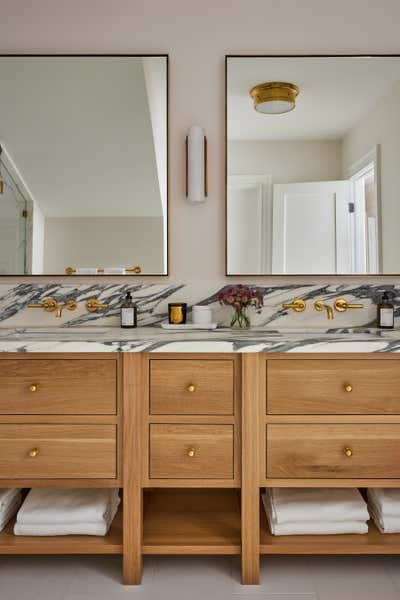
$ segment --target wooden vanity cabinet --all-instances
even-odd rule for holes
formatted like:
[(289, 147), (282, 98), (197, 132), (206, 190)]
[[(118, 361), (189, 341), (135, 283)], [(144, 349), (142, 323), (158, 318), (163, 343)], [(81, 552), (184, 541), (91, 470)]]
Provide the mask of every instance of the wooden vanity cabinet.
[(320, 536), (271, 536), (260, 503), (260, 493), (263, 487), (400, 487), (400, 354), (193, 354), (173, 353), (10, 354), (0, 354), (0, 486), (5, 487), (123, 487), (123, 504), (107, 536), (14, 537), (12, 521), (0, 535), (0, 554), (92, 553), (97, 554), (123, 554), (124, 583), (141, 583), (143, 554), (241, 554), (243, 584), (258, 584), (260, 554), (400, 554), (400, 534), (381, 535), (371, 523), (368, 535)]
[(243, 367), (242, 492), (242, 558), (244, 578), (247, 583), (258, 583), (258, 554), (400, 554), (400, 534), (383, 535), (378, 532), (373, 522), (369, 522), (369, 533), (364, 535), (318, 536), (271, 536), (264, 511), (260, 506), (260, 490), (265, 487), (400, 487), (400, 356), (396, 354), (258, 354), (242, 356)]
[[(129, 583), (140, 583), (142, 554), (241, 554), (240, 505), (241, 439), (241, 359), (239, 354), (124, 354), (124, 387), (125, 391), (124, 414), (124, 491), (126, 500), (124, 504), (124, 532), (130, 539), (126, 558)], [(132, 457), (138, 457), (133, 469)]]
[[(2, 353), (0, 357), (0, 487), (40, 487), (76, 488), (81, 487), (122, 487), (122, 438), (122, 359), (117, 353), (72, 353), (64, 354), (58, 353)], [(70, 536), (30, 537), (13, 535), (14, 518), (0, 534), (0, 554), (123, 554), (122, 515), (120, 510), (107, 536)]]

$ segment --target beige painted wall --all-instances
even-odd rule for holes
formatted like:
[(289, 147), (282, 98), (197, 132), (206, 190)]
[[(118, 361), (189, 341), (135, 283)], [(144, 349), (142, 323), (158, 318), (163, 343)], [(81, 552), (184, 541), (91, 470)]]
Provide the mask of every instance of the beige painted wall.
[(399, 254), (400, 188), (399, 159), (400, 155), (400, 81), (393, 88), (356, 126), (352, 128), (343, 141), (343, 167), (344, 171), (379, 144), (380, 156), (380, 174), (382, 227), (383, 231), (382, 242), (383, 269), (387, 272), (399, 272), (400, 268)]
[(49, 274), (58, 273), (63, 273), (66, 267), (132, 267), (138, 265), (147, 273), (159, 273), (163, 268), (163, 217), (145, 218), (108, 218), (83, 218), (59, 219), (47, 218), (45, 222), (44, 249), (44, 272)]
[[(272, 0), (254, 0), (250, 3), (239, 0), (164, 0), (68, 0), (0, 0), (0, 48), (2, 52), (126, 52), (170, 52), (170, 198), (170, 281), (224, 280), (224, 198), (225, 178), (224, 155), (224, 54), (229, 53), (395, 53), (400, 51), (398, 29), (400, 6), (399, 0), (335, 0), (287, 0), (283, 3)], [(197, 123), (205, 128), (209, 144), (209, 200), (203, 207), (189, 206), (184, 197), (184, 140), (188, 127)]]
[(342, 172), (341, 141), (231, 141), (228, 145), (228, 173), (233, 175), (260, 174), (270, 175), (273, 183), (297, 183), (315, 181), (337, 180), (342, 178)]

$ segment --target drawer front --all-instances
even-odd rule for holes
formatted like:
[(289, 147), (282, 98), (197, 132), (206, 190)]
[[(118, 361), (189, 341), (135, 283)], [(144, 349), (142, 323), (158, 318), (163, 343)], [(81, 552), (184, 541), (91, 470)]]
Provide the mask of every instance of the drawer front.
[(156, 415), (163, 414), (202, 415), (232, 415), (234, 411), (234, 365), (232, 360), (150, 360), (150, 413)]
[(317, 424), (306, 424), (302, 425), (292, 424), (267, 425), (267, 478), (387, 478), (400, 478), (400, 424)]
[(400, 414), (400, 362), (395, 360), (345, 360), (272, 360), (267, 362), (267, 414)]
[(96, 359), (92, 360), (75, 359), (67, 360), (58, 359), (40, 360), (15, 360), (0, 360), (0, 414), (45, 414), (66, 415), (73, 414), (77, 415), (90, 414), (116, 414), (117, 406), (116, 401), (117, 395), (117, 363), (113, 360)]
[(0, 478), (19, 479), (48, 478), (53, 479), (78, 478), (117, 478), (117, 431), (115, 425), (15, 425), (1, 424), (0, 429)]
[(167, 479), (234, 479), (234, 462), (233, 458), (234, 442), (234, 425), (197, 425), (175, 424), (150, 424), (150, 457), (149, 474), (150, 478)]

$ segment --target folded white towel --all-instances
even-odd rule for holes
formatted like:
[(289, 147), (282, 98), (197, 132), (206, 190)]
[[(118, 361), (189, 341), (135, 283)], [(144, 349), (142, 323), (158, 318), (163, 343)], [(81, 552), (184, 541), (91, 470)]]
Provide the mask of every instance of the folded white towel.
[(369, 509), (371, 517), (374, 521), (378, 529), (382, 533), (400, 533), (400, 517), (384, 516), (384, 517), (374, 511), (371, 505), (369, 505)]
[(1, 511), (8, 508), (8, 507), (16, 498), (20, 498), (21, 494), (21, 488), (2, 488), (0, 491), (0, 518), (1, 516)]
[(78, 535), (82, 535), (105, 536), (107, 533), (111, 524), (107, 525), (105, 523), (93, 524), (86, 523), (47, 525), (43, 524), (39, 525), (16, 523), (14, 527), (14, 535), (21, 536), (57, 536)]
[(21, 523), (16, 522), (14, 528), (14, 534), (24, 536), (49, 536), (82, 535), (105, 536), (107, 533), (118, 510), (118, 505), (115, 505), (112, 509), (107, 520), (96, 523), (81, 522), (73, 523), (60, 523), (54, 524), (50, 523), (46, 524), (45, 523), (41, 524)]
[(372, 504), (376, 513), (379, 515), (386, 517), (400, 517), (400, 489), (382, 488), (370, 488), (367, 490), (368, 504)]
[(19, 495), (15, 497), (5, 510), (2, 510), (0, 517), (0, 531), (2, 531), (10, 520), (17, 512), (20, 505), (22, 501), (22, 495), (20, 492)]
[(353, 521), (367, 521), (369, 516), (366, 504), (358, 489), (346, 488), (267, 488), (266, 492), (270, 502), (272, 515), (275, 523), (279, 524), (296, 522)]
[(278, 536), (283, 535), (307, 535), (360, 534), (364, 534), (368, 533), (368, 526), (365, 521), (357, 520), (335, 521), (330, 520), (318, 521), (308, 521), (288, 522), (279, 524), (274, 521), (271, 509), (271, 505), (268, 499), (267, 495), (263, 494), (262, 498), (268, 521), (271, 533)]
[(116, 512), (120, 501), (118, 489), (56, 489), (39, 488), (31, 490), (27, 496), (23, 505), (17, 515), (17, 522), (32, 525), (46, 525), (88, 523), (98, 524), (102, 522), (108, 523), (111, 514)]

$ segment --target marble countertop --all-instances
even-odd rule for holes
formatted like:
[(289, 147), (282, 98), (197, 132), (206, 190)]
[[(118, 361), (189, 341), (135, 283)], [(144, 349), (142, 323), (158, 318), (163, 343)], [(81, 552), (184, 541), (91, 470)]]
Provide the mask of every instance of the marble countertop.
[(141, 327), (136, 329), (124, 330), (117, 327), (98, 327), (74, 327), (38, 329), (0, 329), (0, 352), (22, 353), (43, 352), (170, 352), (192, 352), (249, 353), (253, 352), (276, 353), (300, 353), (313, 352), (317, 353), (352, 352), (358, 353), (379, 352), (400, 352), (400, 331), (368, 329), (327, 331), (314, 330), (300, 331), (273, 331), (264, 329), (236, 330), (222, 328), (211, 331), (185, 331), (173, 332), (156, 327)]

